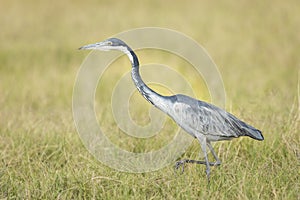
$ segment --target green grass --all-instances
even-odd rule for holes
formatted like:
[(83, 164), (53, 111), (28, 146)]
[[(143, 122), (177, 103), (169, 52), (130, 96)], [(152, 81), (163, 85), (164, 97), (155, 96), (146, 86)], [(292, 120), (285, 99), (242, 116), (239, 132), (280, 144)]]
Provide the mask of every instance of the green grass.
[[(300, 51), (300, 15), (298, 9), (300, 5), (298, 1), (270, 1), (242, 2), (230, 1), (226, 3), (186, 1), (91, 1), (59, 1), (52, 3), (45, 1), (1, 1), (0, 61), (0, 199), (76, 199), (81, 198), (92, 199), (299, 199), (300, 187), (300, 133), (299, 57)], [(132, 28), (145, 26), (156, 26), (174, 29), (190, 36), (204, 46), (218, 66), (223, 78), (227, 94), (227, 110), (262, 130), (265, 138), (263, 142), (242, 138), (227, 142), (219, 142), (214, 146), (222, 162), (221, 167), (212, 167), (211, 184), (207, 185), (204, 166), (189, 165), (183, 175), (174, 173), (173, 164), (156, 172), (135, 174), (116, 171), (98, 162), (83, 145), (76, 131), (72, 116), (72, 92), (77, 72), (87, 53), (76, 51), (78, 47), (91, 42), (100, 41), (116, 33)], [(158, 148), (170, 139), (176, 127), (174, 123), (169, 121), (166, 129), (157, 136), (160, 142), (148, 142), (126, 138), (118, 143), (118, 138), (123, 135), (114, 124), (110, 113), (102, 115), (101, 105), (97, 105), (99, 120), (110, 131), (109, 137), (123, 148), (130, 150), (145, 151), (145, 149)], [(147, 122), (146, 108), (150, 107), (140, 96), (136, 95), (138, 108), (132, 111), (141, 124)], [(150, 62), (155, 59), (165, 59), (171, 65), (177, 66), (181, 63), (166, 56), (159, 58), (159, 53), (149, 54), (139, 52), (141, 63)], [(207, 92), (201, 78), (195, 77), (190, 80), (199, 98), (206, 98)], [(195, 141), (181, 158), (191, 157), (196, 159), (200, 150), (199, 144)], [(110, 85), (109, 77), (116, 81), (121, 72), (116, 68), (112, 68), (106, 76), (103, 85)], [(128, 62), (124, 61), (121, 68), (125, 71), (131, 70)], [(179, 68), (187, 76), (193, 73), (186, 69)], [(112, 89), (108, 87), (103, 89), (108, 92)]]

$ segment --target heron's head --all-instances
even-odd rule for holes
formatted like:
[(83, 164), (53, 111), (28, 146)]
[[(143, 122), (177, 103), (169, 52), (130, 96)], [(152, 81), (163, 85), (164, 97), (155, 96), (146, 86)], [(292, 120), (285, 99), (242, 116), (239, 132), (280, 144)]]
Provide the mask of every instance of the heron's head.
[(90, 44), (80, 47), (79, 50), (87, 49), (88, 50), (99, 50), (103, 51), (116, 50), (124, 51), (128, 49), (128, 46), (121, 40), (117, 38), (110, 38), (108, 39), (94, 44)]

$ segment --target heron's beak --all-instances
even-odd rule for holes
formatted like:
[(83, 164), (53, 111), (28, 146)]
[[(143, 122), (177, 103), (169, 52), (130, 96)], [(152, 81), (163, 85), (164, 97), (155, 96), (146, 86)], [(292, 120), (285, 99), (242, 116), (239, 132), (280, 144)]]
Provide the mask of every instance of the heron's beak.
[(80, 47), (79, 50), (97, 50), (106, 51), (110, 50), (109, 47), (110, 47), (107, 43), (106, 41), (102, 42), (99, 42), (94, 44), (90, 44)]
[(90, 44), (80, 47), (79, 50), (84, 50), (97, 49), (98, 46), (99, 48), (99, 43), (95, 43), (97, 44)]

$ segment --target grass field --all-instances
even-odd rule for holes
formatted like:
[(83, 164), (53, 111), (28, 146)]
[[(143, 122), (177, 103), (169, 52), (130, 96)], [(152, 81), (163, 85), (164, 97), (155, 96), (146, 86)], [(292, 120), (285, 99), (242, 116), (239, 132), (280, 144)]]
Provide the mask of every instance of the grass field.
[[(300, 17), (298, 1), (230, 1), (220, 3), (209, 1), (108, 1), (35, 1), (6, 1), (2, 0), (0, 8), (0, 141), (0, 199), (204, 199), (300, 199), (300, 65)], [(189, 165), (183, 175), (175, 174), (172, 165), (157, 171), (146, 173), (125, 173), (114, 170), (100, 163), (89, 153), (82, 143), (74, 125), (72, 114), (72, 93), (77, 71), (88, 52), (77, 51), (77, 48), (85, 44), (102, 40), (122, 31), (145, 26), (153, 26), (173, 29), (188, 35), (204, 46), (218, 66), (223, 79), (227, 95), (226, 109), (263, 131), (265, 139), (262, 143), (245, 137), (228, 142), (219, 142), (214, 146), (222, 162), (221, 167), (212, 167), (211, 182), (207, 185), (204, 166)], [(137, 120), (142, 119), (141, 123), (147, 122), (146, 108), (151, 107), (137, 94), (138, 106), (133, 112)], [(100, 123), (104, 124), (112, 137), (120, 133), (108, 113), (99, 118)], [(200, 148), (196, 140), (182, 156), (197, 159)], [(144, 149), (145, 141), (135, 140), (131, 143), (119, 141), (122, 148)], [(172, 131), (166, 131), (159, 134), (160, 142), (153, 142), (149, 148), (157, 148), (170, 138)], [(138, 54), (142, 62), (152, 61), (157, 54), (147, 54), (142, 52)], [(193, 83), (193, 88), (198, 91), (198, 98), (204, 97), (207, 93), (200, 84)], [(106, 76), (116, 80), (118, 76), (118, 70), (113, 70)], [(129, 62), (125, 60), (120, 68), (126, 71), (130, 70)], [(170, 121), (170, 130), (174, 130), (175, 124)], [(110, 85), (108, 79), (101, 85)], [(180, 69), (188, 76), (188, 70)], [(173, 65), (180, 64), (171, 59)]]

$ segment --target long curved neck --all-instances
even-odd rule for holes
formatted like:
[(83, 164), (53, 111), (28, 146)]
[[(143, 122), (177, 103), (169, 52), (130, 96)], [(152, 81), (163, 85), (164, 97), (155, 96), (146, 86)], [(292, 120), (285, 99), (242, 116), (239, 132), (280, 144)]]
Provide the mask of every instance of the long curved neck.
[(161, 95), (157, 93), (147, 86), (142, 79), (139, 72), (139, 62), (137, 57), (133, 50), (128, 47), (125, 51), (124, 49), (124, 51), (130, 60), (132, 65), (132, 69), (131, 73), (133, 81), (136, 86), (138, 90), (143, 96), (149, 102), (157, 107), (162, 110), (165, 110), (166, 99)]

